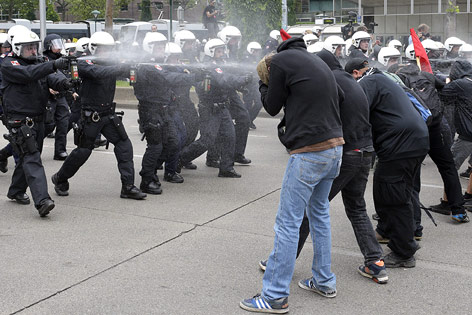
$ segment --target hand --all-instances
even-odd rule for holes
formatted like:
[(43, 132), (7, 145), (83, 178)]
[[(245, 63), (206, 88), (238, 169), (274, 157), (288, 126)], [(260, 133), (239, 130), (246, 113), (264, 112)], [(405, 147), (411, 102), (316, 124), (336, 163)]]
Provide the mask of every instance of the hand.
[(59, 92), (54, 90), (50, 88), (49, 89), (50, 94), (55, 95), (59, 94)]
[(69, 64), (68, 60), (62, 57), (54, 61), (53, 62), (53, 66), (55, 70), (64, 70), (68, 69), (69, 65)]
[(72, 95), (73, 99), (76, 100), (80, 97), (79, 96), (75, 91)]

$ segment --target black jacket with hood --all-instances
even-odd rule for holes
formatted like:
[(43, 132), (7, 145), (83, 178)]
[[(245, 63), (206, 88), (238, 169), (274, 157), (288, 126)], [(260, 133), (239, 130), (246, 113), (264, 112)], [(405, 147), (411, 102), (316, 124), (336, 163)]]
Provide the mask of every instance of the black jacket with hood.
[(372, 140), (371, 125), (369, 121), (369, 104), (366, 96), (363, 90), (353, 77), (344, 70), (336, 57), (332, 53), (324, 49), (317, 54), (329, 67), (333, 72), (337, 83), (344, 92), (344, 100), (340, 102), (340, 114), (342, 125), (343, 135), (345, 142), (343, 150), (347, 151), (364, 148), (372, 145)]
[(337, 85), (333, 73), (320, 58), (307, 52), (305, 43), (302, 38), (292, 38), (279, 45), (277, 54), (273, 56), (270, 67), (269, 87), (261, 83), (260, 87), (262, 103), (267, 112), (273, 116), (277, 115), (283, 107), (285, 116), (279, 126), (279, 139), (290, 151), (325, 141), (334, 138), (342, 137), (342, 129), (339, 111), (339, 98)]
[(359, 82), (365, 93), (369, 102), (370, 108), (370, 122), (372, 126), (373, 141), (375, 150), (379, 158), (383, 161), (387, 161), (425, 156), (429, 150), (429, 135), (427, 125), (413, 105), (408, 97), (401, 87), (376, 68), (372, 68), (368, 72)]
[(452, 81), (448, 84), (446, 84), (440, 92), (441, 100), (445, 106), (454, 106), (454, 122), (456, 131), (461, 139), (468, 141), (472, 141), (472, 64), (465, 60), (458, 60), (452, 65), (449, 77)]

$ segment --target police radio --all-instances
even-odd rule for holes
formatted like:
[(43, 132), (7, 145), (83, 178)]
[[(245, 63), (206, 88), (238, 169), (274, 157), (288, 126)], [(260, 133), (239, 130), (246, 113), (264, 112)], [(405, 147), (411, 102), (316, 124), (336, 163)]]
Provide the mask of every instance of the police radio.
[(131, 86), (134, 86), (136, 83), (136, 72), (137, 70), (135, 65), (134, 65), (130, 67), (130, 71), (129, 82)]
[(206, 73), (205, 75), (203, 85), (204, 83), (204, 91), (206, 92), (210, 92), (211, 88), (211, 78), (210, 74)]
[(76, 59), (70, 59), (70, 65), (71, 81), (75, 83), (76, 82), (80, 80), (79, 75), (77, 61)]

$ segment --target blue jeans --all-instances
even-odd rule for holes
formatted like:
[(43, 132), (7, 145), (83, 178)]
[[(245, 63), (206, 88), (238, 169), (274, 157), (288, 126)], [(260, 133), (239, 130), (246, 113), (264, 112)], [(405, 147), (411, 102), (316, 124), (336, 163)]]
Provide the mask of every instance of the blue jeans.
[(269, 257), (266, 270), (263, 279), (263, 285), (262, 296), (268, 300), (273, 300), (289, 296), (289, 286), (293, 275), (296, 258), (299, 236), (299, 229), (304, 216), (305, 209), (308, 216), (313, 243), (314, 255), (312, 267), (313, 280), (317, 288), (324, 291), (336, 289), (336, 277), (331, 271), (331, 232), (328, 197), (334, 178), (339, 174), (342, 152), (342, 145), (325, 151), (296, 154), (291, 155), (287, 166), (282, 185), (279, 207), (274, 228), (275, 233), (274, 248)]

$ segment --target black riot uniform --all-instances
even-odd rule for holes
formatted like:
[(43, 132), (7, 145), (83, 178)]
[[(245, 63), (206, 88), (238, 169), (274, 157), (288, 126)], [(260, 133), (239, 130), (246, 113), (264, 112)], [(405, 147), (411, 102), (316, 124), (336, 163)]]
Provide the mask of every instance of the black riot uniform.
[(211, 84), (197, 85), (197, 93), (199, 98), (200, 133), (201, 137), (182, 150), (181, 155), (181, 164), (184, 165), (198, 157), (204, 153), (217, 142), (221, 157), (219, 167), (220, 171), (218, 176), (223, 177), (240, 177), (240, 175), (234, 171), (233, 166), (235, 139), (235, 131), (231, 115), (229, 109), (232, 94), (243, 85), (247, 84), (247, 77), (243, 76), (238, 76), (230, 74), (216, 64), (213, 63), (208, 65), (210, 72), (206, 81), (211, 80)]
[(78, 59), (78, 65), (79, 75), (82, 80), (80, 89), (81, 101), (81, 119), (78, 127), (74, 132), (74, 141), (77, 146), (69, 155), (60, 169), (52, 178), (57, 193), (61, 196), (67, 196), (69, 187), (68, 181), (88, 159), (94, 148), (94, 143), (99, 133), (103, 134), (107, 140), (114, 145), (114, 151), (118, 164), (118, 168), (121, 176), (122, 188), (120, 198), (143, 199), (147, 196), (134, 186), (134, 176), (133, 151), (131, 142), (128, 137), (120, 118), (115, 113), (113, 103), (117, 77), (129, 75), (129, 66), (123, 65), (106, 65), (98, 64), (90, 59)]
[[(58, 94), (50, 94), (49, 101), (50, 111), (52, 120), (48, 123), (46, 120), (46, 127), (45, 134), (51, 133), (55, 129), (54, 160), (64, 160), (67, 156), (66, 149), (67, 137), (70, 114), (69, 106), (66, 99), (66, 94), (68, 91), (59, 92)], [(42, 54), (50, 60), (55, 60), (61, 57), (61, 53), (54, 53), (51, 49), (51, 40), (58, 39), (62, 40), (60, 36), (56, 34), (49, 34), (44, 41), (45, 50)], [(61, 71), (60, 75), (64, 75)]]
[[(243, 100), (248, 111), (251, 124), (251, 128), (255, 129), (256, 128), (253, 122), (254, 122), (263, 106), (261, 101), (258, 83), (257, 82), (253, 82), (246, 87), (243, 92)], [(259, 56), (250, 55), (252, 54), (247, 53), (244, 58), (246, 66), (250, 67), (255, 77), (258, 75), (256, 69), (257, 65), (260, 60)]]
[[(142, 168), (139, 174), (142, 176), (141, 189), (145, 192), (153, 194), (158, 194), (162, 193), (156, 173), (157, 168), (160, 160), (166, 160), (162, 156), (172, 157), (176, 160), (175, 156), (178, 154), (180, 141), (177, 128), (174, 117), (176, 108), (175, 102), (175, 96), (172, 89), (178, 86), (191, 86), (196, 78), (193, 74), (174, 72), (166, 70), (159, 64), (139, 64), (137, 67), (137, 74), (136, 83), (134, 86), (134, 93), (139, 102), (138, 114), (140, 123), (147, 141), (147, 146), (142, 161)], [(166, 165), (166, 171), (169, 171), (164, 175), (169, 178), (175, 175), (176, 164), (173, 170), (168, 170)]]
[(48, 193), (46, 177), (40, 156), (42, 149), (44, 134), (44, 115), (50, 86), (57, 91), (68, 87), (67, 82), (60, 77), (52, 75), (56, 70), (54, 62), (45, 62), (41, 57), (35, 60), (25, 59), (9, 54), (2, 63), (1, 71), (3, 79), (2, 85), (4, 108), (9, 136), (9, 140), (19, 157), (18, 162), (13, 173), (12, 180), (7, 196), (21, 204), (29, 204), (30, 200), (25, 191), (29, 186), (36, 209), (37, 208), (40, 216), (46, 216), (55, 206)]

